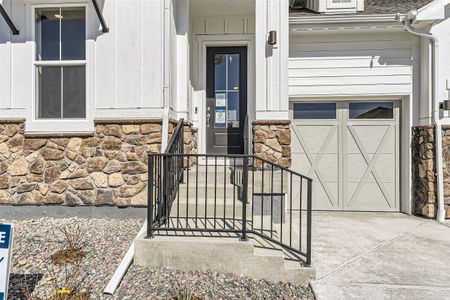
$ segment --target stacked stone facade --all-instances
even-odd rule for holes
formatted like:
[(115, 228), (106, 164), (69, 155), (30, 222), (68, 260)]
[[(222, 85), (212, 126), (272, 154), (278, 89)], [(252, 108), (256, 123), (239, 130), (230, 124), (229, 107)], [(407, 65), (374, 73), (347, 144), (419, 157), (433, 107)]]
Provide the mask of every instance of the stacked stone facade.
[[(183, 127), (184, 153), (189, 154), (197, 154), (198, 144), (198, 129), (194, 128), (192, 123), (188, 121), (185, 121)], [(174, 131), (178, 123), (174, 120), (170, 120), (168, 131), (169, 135), (169, 139), (171, 138)], [(185, 166), (192, 166), (196, 160), (195, 157), (185, 158)]]
[[(259, 120), (253, 122), (252, 130), (253, 134), (253, 151), (254, 155), (270, 161), (288, 169), (291, 165), (291, 134), (290, 121), (286, 120)], [(262, 167), (262, 161), (256, 159), (255, 164), (256, 167)]]
[(433, 126), (412, 127), (412, 165), (413, 189), (412, 193), (413, 199), (413, 213), (430, 218), (435, 218), (437, 209), (436, 202), (436, 185), (435, 152), (435, 131)]
[(442, 130), (443, 138), (443, 166), (444, 188), (444, 201), (446, 212), (446, 218), (450, 218), (450, 126), (443, 126)]
[[(147, 172), (147, 152), (160, 152), (162, 136), (162, 127), (161, 120), (132, 120), (128, 121), (111, 121), (97, 122), (93, 134), (32, 136), (24, 133), (24, 121), (16, 121), (0, 122), (0, 204), (25, 205), (42, 205), (57, 204), (73, 206), (78, 205), (98, 205), (141, 206), (146, 204)], [(191, 126), (187, 126), (185, 151), (195, 151), (196, 141)]]

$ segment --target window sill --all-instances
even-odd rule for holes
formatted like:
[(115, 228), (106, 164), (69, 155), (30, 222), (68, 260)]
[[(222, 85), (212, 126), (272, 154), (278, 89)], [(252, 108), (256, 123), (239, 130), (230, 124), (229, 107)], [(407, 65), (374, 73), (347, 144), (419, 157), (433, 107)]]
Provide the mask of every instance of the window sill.
[(60, 136), (62, 135), (77, 136), (88, 134), (93, 134), (95, 130), (94, 122), (85, 120), (33, 120), (31, 121), (26, 121), (25, 126), (25, 135), (29, 136), (32, 135), (43, 135), (47, 136), (51, 135)]
[(94, 136), (94, 132), (62, 132), (64, 133), (58, 132), (60, 133), (54, 132), (41, 132), (31, 133), (28, 132), (23, 135), (28, 138), (47, 137), (59, 138), (78, 137), (92, 137)]

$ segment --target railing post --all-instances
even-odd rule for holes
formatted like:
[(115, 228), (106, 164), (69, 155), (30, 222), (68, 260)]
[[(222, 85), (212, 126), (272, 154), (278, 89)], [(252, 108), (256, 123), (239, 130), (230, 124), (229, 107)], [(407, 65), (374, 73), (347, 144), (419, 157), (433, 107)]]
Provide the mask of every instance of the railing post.
[(167, 226), (168, 224), (168, 216), (169, 206), (168, 201), (169, 197), (168, 196), (170, 191), (169, 188), (170, 179), (169, 176), (169, 172), (168, 167), (169, 169), (168, 157), (164, 155), (162, 157), (163, 161), (162, 168), (163, 166), (162, 174), (163, 178), (162, 179), (163, 184), (162, 185), (163, 194), (162, 196), (163, 202), (164, 208), (163, 206), (164, 212), (163, 214), (164, 222)]
[(147, 164), (148, 169), (147, 170), (148, 174), (147, 193), (147, 238), (153, 238), (153, 229), (152, 231), (153, 223), (153, 209), (154, 205), (153, 192), (154, 187), (153, 182), (154, 159), (154, 155), (148, 155), (148, 166)]
[(306, 263), (309, 267), (311, 265), (312, 251), (312, 245), (311, 243), (312, 239), (311, 234), (312, 236), (312, 180), (308, 180), (307, 189), (308, 187), (307, 196), (307, 254), (307, 258)]
[(242, 200), (241, 198), (242, 206), (242, 231), (240, 239), (242, 241), (248, 241), (247, 232), (247, 212), (248, 190), (248, 157), (246, 154), (243, 159), (243, 163), (242, 184)]
[(181, 134), (180, 139), (180, 154), (182, 154), (182, 156), (180, 156), (181, 163), (179, 167), (180, 167), (180, 169), (179, 171), (181, 175), (180, 180), (181, 183), (184, 183), (184, 171), (185, 165), (184, 146), (184, 121), (182, 121), (183, 123), (180, 134)]

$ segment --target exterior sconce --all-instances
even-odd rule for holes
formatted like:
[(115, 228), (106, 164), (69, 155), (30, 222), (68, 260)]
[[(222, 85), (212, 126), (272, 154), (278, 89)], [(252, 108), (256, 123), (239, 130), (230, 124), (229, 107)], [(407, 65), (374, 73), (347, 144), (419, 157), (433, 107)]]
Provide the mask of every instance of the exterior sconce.
[(450, 111), (450, 100), (445, 100), (443, 101), (443, 105), (442, 109), (445, 111)]
[(273, 46), (277, 44), (277, 32), (273, 30), (269, 32), (268, 43), (269, 45)]

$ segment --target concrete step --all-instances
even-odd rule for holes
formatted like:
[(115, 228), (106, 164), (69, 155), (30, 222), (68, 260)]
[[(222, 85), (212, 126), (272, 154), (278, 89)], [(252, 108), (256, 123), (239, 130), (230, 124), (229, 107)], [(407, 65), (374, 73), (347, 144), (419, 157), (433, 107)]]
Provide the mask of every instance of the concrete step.
[[(248, 180), (249, 190), (253, 185), (255, 193), (268, 193), (272, 192), (277, 193), (285, 193), (289, 192), (289, 186), (290, 180), (288, 172), (274, 171), (273, 175), (271, 171), (265, 171), (249, 171), (248, 176)], [(198, 170), (194, 167), (184, 171), (184, 182), (180, 185), (187, 185), (189, 182), (189, 187), (193, 186), (197, 183), (199, 187), (212, 186), (216, 185), (222, 187), (232, 185), (231, 178), (231, 170), (227, 167), (224, 171), (223, 166), (218, 167), (217, 173), (212, 166), (206, 170), (202, 165)]]
[[(198, 203), (198, 206), (194, 203), (179, 203), (175, 202), (172, 206), (171, 213), (171, 217), (176, 217), (178, 216), (183, 218), (187, 217), (193, 219), (196, 214), (200, 218), (205, 218), (205, 209), (207, 218), (213, 218), (214, 216), (217, 218), (223, 218), (224, 214), (226, 218), (232, 218), (234, 213), (235, 218), (240, 219), (242, 218), (242, 205), (239, 201), (233, 206), (232, 202), (226, 205), (214, 205), (214, 203), (207, 203), (206, 208), (204, 203)], [(251, 217), (251, 205), (247, 204), (247, 218), (250, 219)]]
[(256, 249), (251, 239), (247, 242), (239, 241), (238, 236), (202, 236), (198, 235), (184, 236), (163, 236), (159, 235), (152, 239), (138, 238), (135, 243), (134, 261), (139, 265), (153, 267), (165, 267), (183, 270), (209, 271), (235, 274), (241, 276), (247, 276), (258, 279), (263, 279), (276, 282), (281, 281), (306, 286), (315, 276), (315, 269), (297, 264), (297, 268), (293, 268), (286, 264), (285, 259), (279, 250)]

